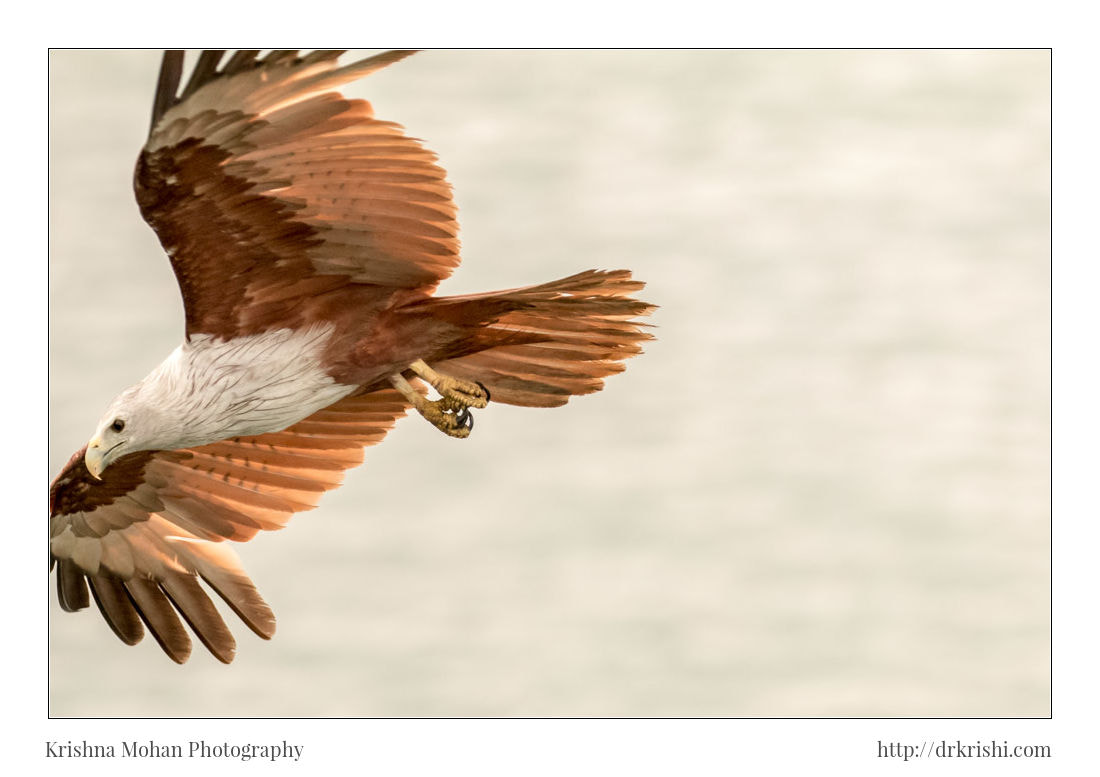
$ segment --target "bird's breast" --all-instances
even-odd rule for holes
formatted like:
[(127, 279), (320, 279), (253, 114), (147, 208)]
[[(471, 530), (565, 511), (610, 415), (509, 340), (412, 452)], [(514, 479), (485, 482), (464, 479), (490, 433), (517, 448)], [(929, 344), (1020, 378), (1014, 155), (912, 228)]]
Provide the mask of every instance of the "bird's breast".
[(281, 430), (332, 404), (355, 390), (356, 386), (338, 383), (331, 377), (324, 361), (325, 349), (332, 334), (332, 326), (324, 323), (301, 330), (283, 329), (225, 340), (202, 334), (194, 335), (146, 379), (148, 391), (164, 396), (159, 405), (178, 418), (183, 429), (178, 447), (191, 447), (232, 437), (257, 435)]

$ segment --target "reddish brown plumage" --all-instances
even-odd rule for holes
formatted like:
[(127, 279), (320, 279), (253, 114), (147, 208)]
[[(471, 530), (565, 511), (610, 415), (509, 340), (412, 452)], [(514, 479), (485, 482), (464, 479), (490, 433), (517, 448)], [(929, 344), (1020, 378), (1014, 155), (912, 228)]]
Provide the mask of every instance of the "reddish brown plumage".
[[(250, 93), (252, 111), (202, 100), (210, 88), (232, 83), (232, 73), (216, 73), (208, 57), (190, 81), (185, 99), (163, 109), (135, 166), (134, 185), (142, 215), (156, 232), (170, 258), (183, 293), (188, 336), (200, 333), (226, 338), (303, 325), (314, 320), (336, 320), (359, 340), (371, 335), (374, 315), (408, 300), (426, 297), (459, 263), (456, 212), (444, 171), (434, 163), (435, 157), (393, 123), (376, 120), (368, 102), (344, 99), (334, 92), (313, 93), (306, 75), (310, 68), (333, 72), (335, 56), (297, 58), (287, 53), (233, 73), (265, 72), (268, 99)], [(384, 65), (405, 55), (391, 52), (372, 59)], [(283, 83), (283, 90), (270, 90), (271, 83)], [(169, 91), (170, 81), (157, 94)]]
[[(391, 388), (345, 399), (279, 433), (233, 439), (193, 449), (135, 453), (105, 470), (101, 481), (94, 480), (84, 464), (83, 451), (73, 457), (51, 486), (51, 539), (72, 544), (96, 540), (100, 553), (94, 565), (51, 544), (59, 561), (58, 586), (61, 605), (70, 612), (88, 606), (87, 577), (105, 618), (125, 642), (140, 640), (140, 616), (174, 660), (184, 660), (188, 653), (167, 603), (175, 604), (207, 647), (222, 660), (231, 660), (235, 644), (221, 620), (210, 617), (211, 605), (195, 582), (202, 576), (260, 636), (271, 637), (274, 617), (229, 550), (222, 545), (214, 555), (204, 552), (223, 540), (246, 541), (260, 531), (281, 528), (293, 513), (313, 508), (322, 493), (340, 485), (344, 471), (362, 462), (364, 446), (377, 444), (407, 409), (407, 401)], [(153, 591), (159, 585), (167, 599)]]
[(459, 264), (458, 224), (449, 185), (433, 154), (395, 124), (375, 119), (368, 102), (345, 99), (333, 89), (409, 55), (393, 51), (340, 68), (336, 52), (275, 51), (263, 58), (250, 51), (235, 53), (219, 70), (223, 52), (204, 52), (181, 93), (182, 54), (167, 52), (157, 86), (150, 134), (135, 166), (134, 187), (141, 213), (160, 238), (175, 271), (184, 301), (187, 336), (208, 335), (221, 340), (325, 323), (333, 330), (322, 357), (327, 374), (339, 384), (359, 387), (353, 395), (282, 430), (180, 450), (133, 453), (114, 462), (97, 481), (85, 467), (83, 450), (76, 454), (51, 486), (51, 563), (58, 561), (58, 597), (67, 611), (89, 606), (89, 590), (111, 628), (128, 645), (142, 639), (143, 622), (173, 661), (186, 661), (191, 648), (184, 621), (219, 660), (231, 661), (236, 644), (198, 580), (215, 590), (256, 634), (271, 637), (275, 618), (223, 540), (241, 541), (284, 524), (294, 512), (311, 508), (407, 410), (409, 400), (388, 386), (391, 374), (402, 373), (421, 389), (407, 368), (421, 358), (444, 374), (483, 384), (497, 402), (536, 407), (561, 406), (573, 395), (595, 392), (649, 336), (637, 320), (652, 307), (629, 296), (643, 287), (626, 271), (587, 271), (558, 281), (499, 292), (438, 298), (431, 293)]

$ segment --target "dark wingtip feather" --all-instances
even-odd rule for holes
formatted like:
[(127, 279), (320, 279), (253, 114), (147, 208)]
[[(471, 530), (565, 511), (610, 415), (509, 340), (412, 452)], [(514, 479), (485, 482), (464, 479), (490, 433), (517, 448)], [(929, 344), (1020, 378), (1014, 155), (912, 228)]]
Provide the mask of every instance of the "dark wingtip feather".
[(293, 61), (297, 58), (298, 50), (272, 50), (268, 55), (264, 57), (262, 61), (264, 65), (269, 66), (280, 64), (287, 62)]
[(257, 65), (257, 56), (261, 50), (237, 50), (232, 56), (223, 69), (223, 74), (228, 75), (232, 75), (253, 67)]
[(226, 50), (204, 50), (195, 66), (185, 89), (179, 97), (179, 101), (184, 100), (212, 79), (217, 73), (217, 67)]
[(184, 664), (190, 656), (192, 647), (191, 641), (170, 601), (155, 581), (135, 577), (123, 583), (137, 612), (164, 652), (177, 664)]
[(163, 584), (163, 590), (204, 646), (221, 662), (227, 664), (232, 662), (236, 653), (236, 641), (210, 599), (202, 589), (196, 578), (191, 576), (177, 576), (168, 578)]
[(176, 94), (182, 75), (184, 54), (182, 50), (166, 50), (163, 57), (155, 94), (150, 130), (150, 135), (162, 116), (176, 102)]
[(335, 59), (347, 51), (345, 50), (316, 50), (302, 57), (302, 63), (306, 65), (329, 60)]
[(92, 594), (101, 613), (113, 632), (127, 645), (136, 645), (143, 639), (144, 631), (141, 620), (130, 599), (127, 595), (120, 580), (106, 575), (90, 576)]
[(89, 606), (89, 594), (84, 575), (74, 563), (62, 560), (58, 566), (57, 578), (58, 598), (62, 609), (68, 612), (76, 612)]

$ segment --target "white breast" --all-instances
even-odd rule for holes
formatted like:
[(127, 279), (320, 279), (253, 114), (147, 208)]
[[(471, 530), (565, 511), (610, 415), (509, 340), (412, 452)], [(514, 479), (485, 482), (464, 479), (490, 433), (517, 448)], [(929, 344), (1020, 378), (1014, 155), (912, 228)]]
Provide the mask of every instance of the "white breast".
[(190, 447), (237, 436), (254, 435), (281, 430), (346, 396), (357, 387), (336, 383), (323, 368), (321, 357), (333, 330), (330, 323), (299, 330), (284, 329), (223, 341), (208, 335), (196, 335), (178, 348), (158, 367), (137, 386), (143, 404), (171, 414), (173, 427), (179, 428), (178, 437), (171, 447)]

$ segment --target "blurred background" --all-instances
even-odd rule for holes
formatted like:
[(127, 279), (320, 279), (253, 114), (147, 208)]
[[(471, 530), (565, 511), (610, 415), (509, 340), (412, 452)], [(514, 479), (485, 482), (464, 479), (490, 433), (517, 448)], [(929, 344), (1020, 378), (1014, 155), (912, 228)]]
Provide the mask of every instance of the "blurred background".
[[(268, 644), (228, 617), (240, 645), (235, 664), (223, 667), (197, 644), (189, 665), (175, 666), (149, 638), (134, 649), (119, 643), (94, 610), (66, 615), (51, 595), (49, 709), (52, 716), (1041, 716), (1050, 714), (1049, 457), (1049, 54), (1044, 51), (828, 51), (433, 51), (416, 55), (346, 90), (427, 142), (450, 173), (463, 227), (463, 264), (441, 293), (474, 292), (540, 282), (589, 268), (629, 268), (647, 282), (657, 339), (601, 392), (552, 411), (490, 406), (467, 441), (447, 439), (417, 417), (404, 420), (316, 510), (238, 549), (278, 619), (278, 635)], [(50, 479), (89, 436), (111, 398), (162, 360), (182, 337), (182, 305), (167, 261), (132, 200), (131, 170), (147, 130), (160, 52), (50, 52)]]

